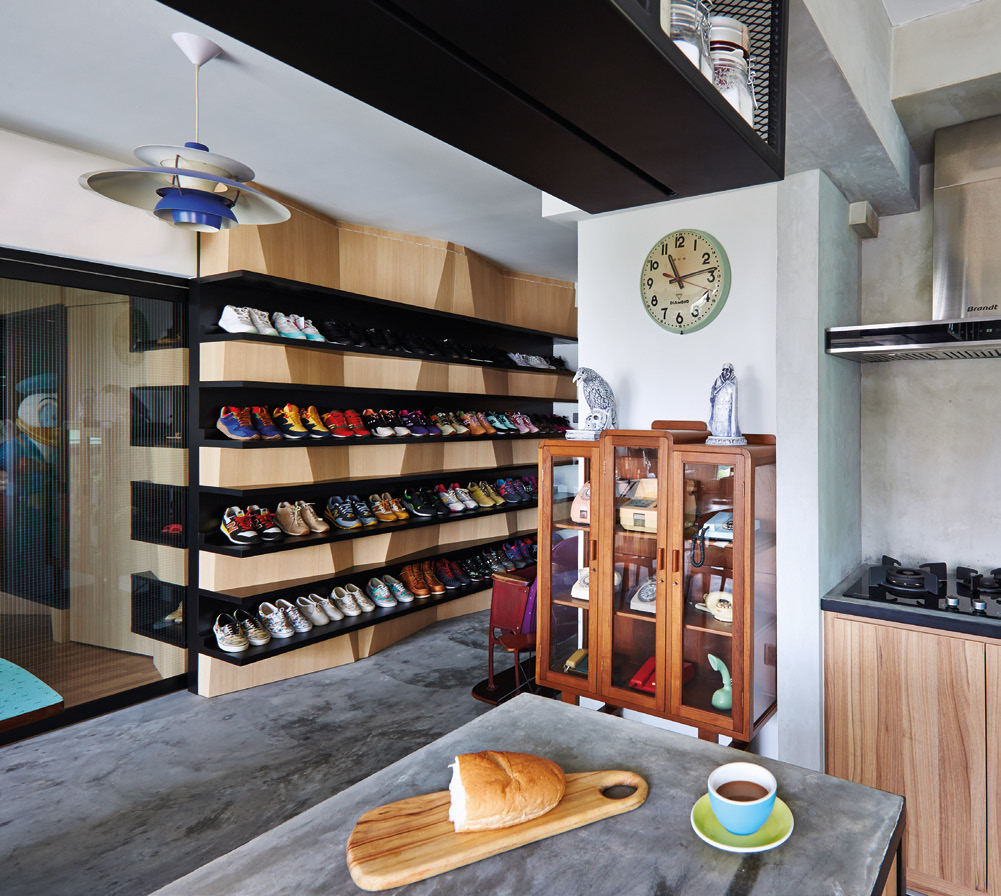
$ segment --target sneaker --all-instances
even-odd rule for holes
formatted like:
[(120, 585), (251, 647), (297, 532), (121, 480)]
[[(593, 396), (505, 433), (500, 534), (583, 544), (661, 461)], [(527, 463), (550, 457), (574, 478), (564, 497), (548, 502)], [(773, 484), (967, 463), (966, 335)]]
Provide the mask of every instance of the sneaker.
[(392, 607), (397, 605), (397, 599), (391, 592), (388, 586), (379, 578), (373, 577), (368, 582), (365, 589), (369, 597), (380, 607)]
[(299, 597), (296, 601), (296, 607), (303, 616), (315, 627), (329, 624), (330, 619), (320, 606), (308, 597)]
[(430, 590), (426, 584), (419, 564), (409, 564), (401, 570), (400, 577), (405, 587), (418, 599), (424, 599), (430, 597)]
[(258, 440), (262, 437), (253, 426), (249, 409), (230, 406), (226, 406), (221, 409), (216, 428), (232, 439), (242, 441)]
[(261, 542), (260, 536), (254, 528), (252, 517), (248, 516), (238, 507), (228, 507), (224, 512), (220, 524), (220, 529), (231, 542), (238, 545), (255, 545)]
[(368, 409), (362, 412), (361, 416), (363, 423), (371, 435), (380, 438), (386, 438), (395, 436), (393, 428), (386, 423), (381, 416), (371, 409)]
[(381, 495), (382, 502), (390, 508), (397, 519), (405, 520), (410, 518), (410, 514), (405, 508), (399, 499), (392, 497), (388, 492)]
[(536, 426), (527, 415), (519, 412), (507, 415), (519, 428), (522, 432), (534, 434), (540, 432), (539, 427)]
[(320, 330), (328, 342), (337, 345), (353, 345), (354, 341), (347, 326), (335, 321), (324, 321), (318, 325)]
[(359, 616), (362, 612), (360, 608), (352, 595), (348, 594), (344, 588), (339, 586), (334, 588), (331, 594), (332, 599), (345, 616)]
[(483, 418), (493, 428), (495, 432), (502, 434), (508, 434), (518, 431), (516, 427), (501, 417), (501, 415), (492, 412), (488, 414), (481, 414), (481, 422)]
[(456, 429), (450, 421), (448, 415), (444, 412), (432, 412), (430, 415), (430, 420), (437, 428), (442, 436), (456, 435)]
[(256, 328), (258, 333), (262, 335), (275, 336), (280, 336), (278, 332), (271, 324), (267, 313), (258, 309), (250, 308), (249, 311), (250, 319)]
[(476, 509), (480, 505), (475, 501), (467, 490), (462, 488), (456, 483), (452, 483), (449, 487), (450, 490), (463, 505), (466, 509)]
[(460, 581), (453, 575), (449, 561), (445, 557), (434, 562), (433, 567), (435, 575), (446, 590), (456, 590), (461, 587)]
[(516, 504), (521, 503), (523, 499), (512, 484), (512, 480), (498, 479), (495, 485), (496, 491), (509, 503)]
[(352, 432), (354, 436), (366, 438), (372, 435), (366, 426), (358, 412), (352, 409), (346, 409), (344, 413), (347, 428)]
[(368, 500), (369, 505), (375, 517), (379, 520), (385, 522), (393, 522), (397, 521), (397, 517), (389, 505), (390, 504), (377, 494), (371, 494)]
[(447, 488), (442, 484), (435, 486), (435, 490), (441, 503), (451, 512), (461, 512), (467, 509), (465, 505), (451, 489)]
[(423, 412), (419, 411), (412, 411), (410, 414), (410, 420), (417, 423), (419, 427), (423, 428), (428, 436), (434, 437), (442, 435), (440, 428), (426, 418)]
[(476, 556), (463, 559), (459, 565), (461, 569), (472, 582), (480, 582), (489, 577), (489, 570), (484, 570)]
[(352, 529), (361, 527), (361, 523), (356, 516), (351, 504), (338, 496), (332, 496), (328, 500), (324, 513), (325, 518), (341, 529)]
[(470, 431), (468, 427), (464, 424), (459, 415), (454, 412), (449, 412), (447, 415), (449, 421), (454, 428), (456, 435), (467, 435)]
[(231, 333), (240, 333), (257, 334), (258, 330), (251, 318), (249, 308), (230, 305), (226, 305), (218, 321), (218, 326), (225, 331)]
[(428, 429), (420, 423), (416, 412), (409, 412), (405, 410), (400, 412), (400, 420), (403, 426), (414, 436), (419, 437), (428, 435)]
[(470, 482), (467, 488), (467, 492), (479, 507), (486, 508), (491, 508), (496, 506), (496, 502), (483, 491), (478, 484), (474, 482)]
[(412, 435), (411, 431), (405, 424), (401, 418), (393, 410), (381, 410), (380, 413), (385, 425), (389, 426), (393, 429), (396, 436), (403, 437)]
[(363, 527), (377, 525), (379, 521), (373, 514), (368, 505), (356, 495), (349, 495), (344, 499), (351, 504), (355, 515)]
[(312, 503), (307, 502), (303, 500), (298, 500), (295, 505), (299, 511), (301, 520), (305, 523), (312, 532), (319, 533), (329, 532), (330, 528), (329, 524), (318, 516)]
[(482, 412), (473, 412), (473, 414), (479, 422), (485, 433), (489, 435), (496, 434), (497, 430), (490, 422), (486, 414)]
[(282, 530), (276, 523), (274, 515), (268, 510), (257, 505), (249, 505), (246, 510), (246, 514), (251, 517), (253, 526), (263, 542), (283, 542)]
[(445, 593), (446, 587), (438, 578), (435, 573), (433, 561), (427, 560), (421, 564), (421, 572), (427, 586), (433, 594), (440, 594)]
[(252, 407), (250, 410), (250, 418), (253, 426), (263, 440), (281, 440), (282, 436), (281, 432), (273, 422), (268, 409), (264, 407)]
[(533, 476), (525, 476), (520, 481), (520, 485), (521, 487), (531, 500), (537, 500), (538, 496), (538, 492), (537, 479)]
[(240, 625), (233, 616), (226, 614), (220, 614), (215, 621), (213, 629), (219, 648), (224, 651), (232, 653), (242, 652), (249, 648), (249, 642)]
[(331, 434), (325, 425), (316, 407), (312, 405), (301, 411), (301, 420), (302, 424), (308, 432), (310, 438), (315, 439), (326, 439), (331, 438)]
[(275, 605), (284, 615), (296, 632), (303, 633), (311, 631), (313, 627), (313, 623), (303, 616), (299, 609), (289, 601), (283, 598), (276, 601)]
[(281, 610), (269, 602), (263, 602), (258, 609), (258, 615), (272, 637), (280, 639), (292, 637), (295, 631)]
[(473, 413), (463, 412), (460, 416), (461, 422), (471, 435), (478, 436), (486, 434), (486, 430), (477, 417)]
[(419, 492), (425, 503), (432, 508), (435, 515), (440, 519), (448, 518), (452, 513), (445, 504), (441, 502), (438, 493), (433, 489), (429, 488), (425, 489), (415, 490), (415, 493)]
[(261, 646), (270, 642), (271, 635), (259, 619), (241, 608), (237, 608), (232, 615), (250, 644), (256, 646)]
[(344, 619), (344, 614), (330, 598), (316, 593), (312, 593), (307, 596), (323, 610), (330, 621), (340, 621)]
[(291, 319), (282, 313), (276, 312), (272, 314), (271, 320), (274, 327), (281, 337), (303, 340), (307, 339), (306, 335), (299, 330)]
[(363, 612), (370, 612), (375, 609), (375, 605), (371, 599), (356, 585), (350, 583), (345, 586), (345, 591), (352, 596), (357, 604)]
[(425, 501), (419, 490), (415, 489), (413, 490), (404, 490), (402, 499), (405, 508), (413, 515), (419, 517), (426, 518), (435, 516), (435, 509)]
[(464, 587), (473, 584), (473, 579), (465, 571), (457, 561), (453, 561), (445, 560), (448, 564), (452, 576), (459, 581), (460, 586)]
[(533, 501), (533, 496), (526, 488), (521, 479), (517, 478), (509, 478), (507, 481), (523, 502)]
[(484, 565), (491, 575), (495, 573), (504, 573), (509, 571), (509, 565), (512, 572), (515, 567), (511, 562), (504, 563), (496, 553), (484, 551), (483, 558)]
[(284, 406), (274, 410), (273, 417), (275, 424), (286, 439), (299, 440), (306, 438), (310, 433), (303, 424), (300, 415), (300, 409), (296, 405), (289, 403)]
[(524, 569), (528, 564), (522, 551), (518, 549), (518, 546), (505, 542), (502, 546), (503, 551), (509, 560), (514, 563), (515, 567), (518, 569)]
[(280, 502), (276, 509), (275, 518), (279, 527), (286, 535), (295, 536), (309, 535), (311, 529), (302, 518), (299, 506), (288, 502)]
[(342, 412), (338, 410), (332, 410), (322, 416), (322, 421), (328, 430), (331, 436), (341, 439), (353, 437), (356, 433), (348, 426), (346, 415)]
[(382, 578), (383, 583), (387, 586), (392, 594), (399, 603), (408, 603), (414, 601), (414, 595), (397, 579), (389, 575), (384, 575)]
[(178, 606), (178, 608), (164, 617), (164, 621), (176, 624), (183, 624), (183, 600)]
[(483, 552), (485, 557), (496, 571), (496, 565), (498, 564), (502, 567), (503, 571), (513, 572), (517, 568), (515, 563), (503, 553), (495, 549), (487, 549)]
[(291, 319), (295, 326), (305, 335), (308, 340), (322, 342), (326, 342), (326, 340), (313, 325), (311, 320), (305, 318), (299, 315), (292, 315)]
[(495, 505), (499, 505), (507, 503), (507, 500), (488, 482), (480, 480), (479, 485), (481, 489), (486, 495), (487, 497), (492, 499)]

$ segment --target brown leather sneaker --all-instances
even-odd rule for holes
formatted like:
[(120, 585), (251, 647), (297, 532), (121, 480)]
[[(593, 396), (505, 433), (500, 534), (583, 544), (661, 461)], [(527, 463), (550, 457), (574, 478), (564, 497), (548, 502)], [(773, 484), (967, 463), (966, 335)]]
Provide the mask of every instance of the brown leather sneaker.
[(446, 590), (445, 585), (436, 577), (434, 569), (433, 562), (429, 560), (421, 563), (421, 572), (425, 582), (433, 594), (443, 594)]
[(331, 526), (316, 514), (313, 504), (300, 500), (295, 503), (300, 512), (301, 519), (309, 528), (312, 532), (319, 533), (329, 532)]
[(296, 536), (309, 534), (311, 528), (303, 521), (299, 506), (286, 502), (281, 502), (278, 506), (275, 515), (276, 521), (283, 532), (287, 535)]
[(430, 591), (425, 583), (419, 564), (409, 564), (403, 568), (400, 574), (400, 578), (407, 589), (418, 599), (423, 599), (430, 596)]

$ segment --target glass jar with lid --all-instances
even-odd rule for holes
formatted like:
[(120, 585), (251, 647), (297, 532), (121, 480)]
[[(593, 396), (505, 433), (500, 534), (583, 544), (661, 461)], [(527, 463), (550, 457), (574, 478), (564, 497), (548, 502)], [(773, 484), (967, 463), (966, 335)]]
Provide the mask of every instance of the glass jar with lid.
[(713, 83), (728, 102), (736, 109), (749, 125), (754, 126), (754, 116), (757, 106), (753, 88), (753, 78), (750, 66), (749, 33), (746, 25), (733, 17), (713, 16), (710, 21), (710, 51), (713, 70)]
[(713, 68), (709, 50), (709, 16), (711, 5), (709, 0), (662, 0), (660, 9), (661, 27), (671, 38), (675, 44), (703, 74), (707, 79), (712, 80)]

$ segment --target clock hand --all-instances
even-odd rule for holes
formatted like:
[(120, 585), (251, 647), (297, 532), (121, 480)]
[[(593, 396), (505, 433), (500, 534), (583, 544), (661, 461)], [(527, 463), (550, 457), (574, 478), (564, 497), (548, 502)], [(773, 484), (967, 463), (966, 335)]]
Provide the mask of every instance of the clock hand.
[(679, 272), (673, 257), (669, 253), (668, 258), (671, 267), (675, 277), (670, 279), (670, 282), (677, 282), (683, 290), (684, 286), (684, 281)]
[(689, 279), (695, 276), (715, 271), (718, 265), (682, 275), (678, 272), (671, 256), (668, 256), (675, 276), (671, 277), (667, 272), (663, 272), (663, 276), (668, 277), (670, 283), (678, 283), (684, 288), (684, 280)]

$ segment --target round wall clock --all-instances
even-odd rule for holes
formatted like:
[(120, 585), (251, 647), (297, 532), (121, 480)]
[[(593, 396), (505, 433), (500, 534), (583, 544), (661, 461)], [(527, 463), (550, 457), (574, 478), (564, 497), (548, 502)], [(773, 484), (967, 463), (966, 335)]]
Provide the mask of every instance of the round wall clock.
[(695, 230), (679, 230), (668, 234), (656, 243), (647, 256), (641, 272), (641, 296), (645, 309), (657, 324), (670, 331), (681, 334), (696, 331), (711, 322), (721, 310), (730, 290), (731, 272), (727, 256), (721, 244), (709, 234)]

